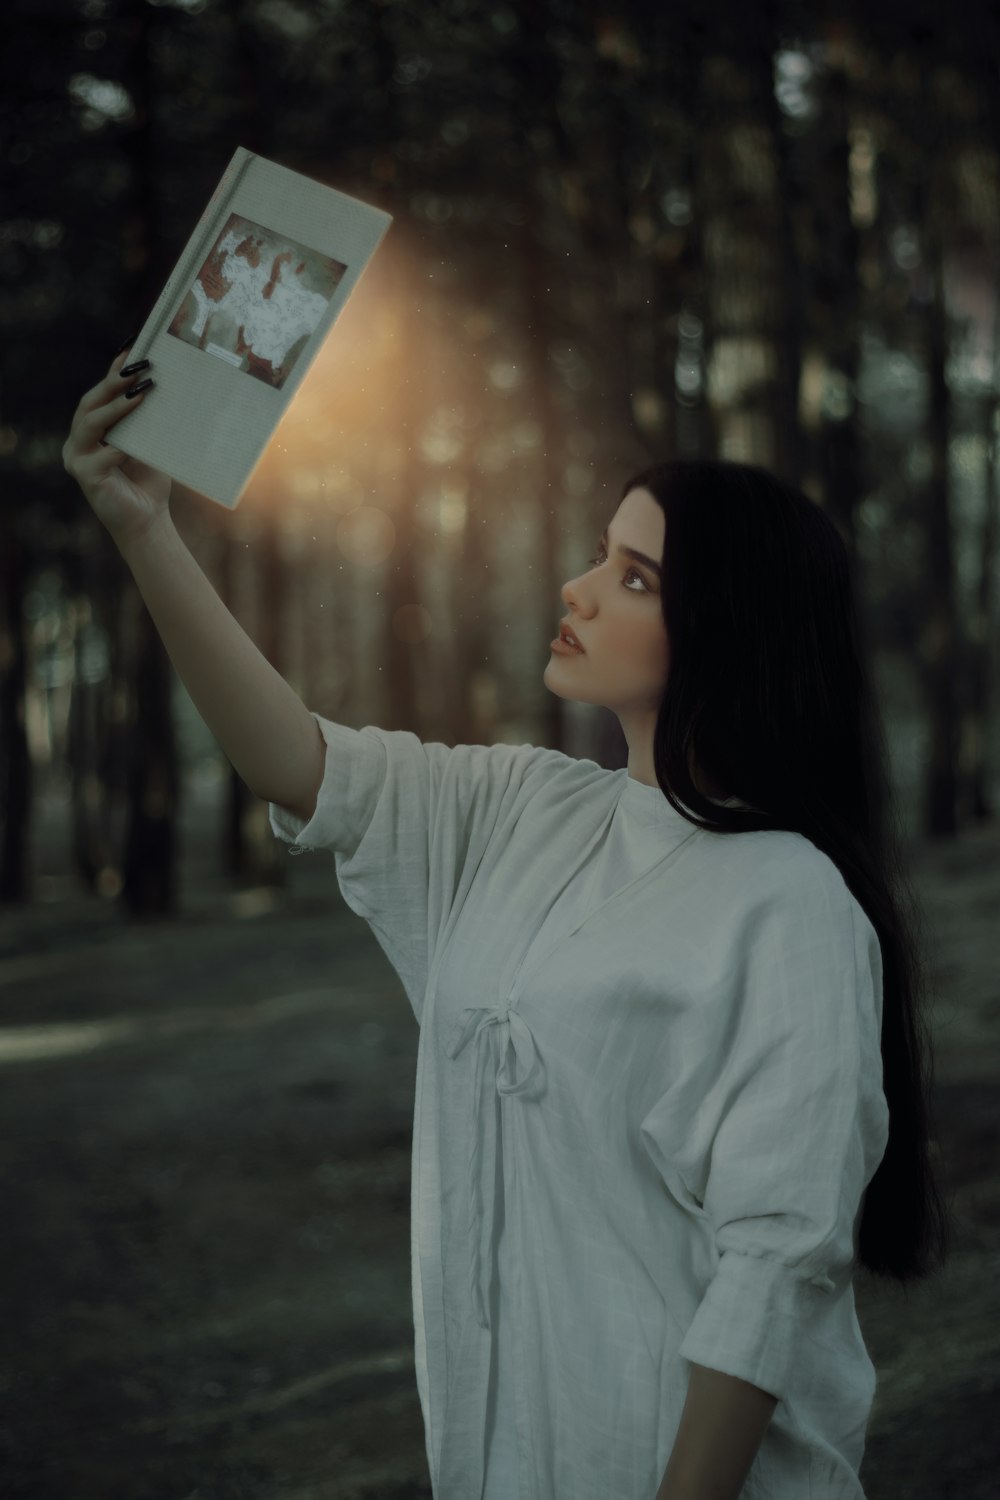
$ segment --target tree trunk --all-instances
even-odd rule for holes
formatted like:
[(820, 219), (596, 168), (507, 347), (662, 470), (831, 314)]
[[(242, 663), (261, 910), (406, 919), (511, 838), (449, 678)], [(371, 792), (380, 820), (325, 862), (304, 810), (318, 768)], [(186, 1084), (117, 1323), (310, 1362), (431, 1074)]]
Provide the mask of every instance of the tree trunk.
[[(253, 800), (250, 790), (224, 755), (227, 769), (222, 831), (222, 867), (226, 875), (239, 887), (253, 886), (255, 882), (245, 831)], [(245, 549), (237, 544), (233, 534), (231, 514), (226, 514), (218, 526), (218, 576), (220, 597), (232, 614), (237, 618), (236, 597), (236, 569)]]
[[(967, 783), (968, 811), (974, 823), (981, 824), (991, 820), (996, 814), (988, 789), (989, 773), (987, 754), (991, 716), (991, 703), (994, 594), (993, 580), (998, 536), (998, 482), (1000, 474), (997, 449), (1000, 442), (1000, 403), (993, 394), (984, 401), (987, 454), (983, 519), (979, 552), (980, 567), (969, 655), (969, 693), (963, 729)], [(1000, 295), (995, 294), (997, 310), (994, 337), (994, 367), (1000, 377)]]
[[(535, 165), (525, 148), (522, 153), (522, 180), (524, 184), (524, 222), (518, 231), (527, 342), (531, 409), (541, 428), (543, 444), (539, 476), (539, 511), (541, 532), (537, 574), (545, 591), (545, 603), (549, 605), (545, 618), (555, 631), (560, 609), (558, 543), (562, 481), (564, 433), (552, 398), (550, 365), (548, 354), (551, 338), (545, 289), (552, 281), (552, 270), (545, 266), (546, 249), (535, 229), (544, 216), (544, 205), (534, 183)], [(566, 740), (565, 701), (555, 693), (546, 692), (543, 701), (543, 742), (554, 749), (564, 749)]]
[[(671, 323), (668, 366), (665, 375), (672, 400), (674, 441), (673, 456), (680, 458), (709, 458), (717, 456), (720, 441), (716, 417), (708, 397), (708, 372), (711, 359), (713, 333), (711, 276), (704, 250), (707, 225), (712, 211), (705, 167), (705, 141), (712, 104), (704, 82), (704, 65), (693, 59), (680, 84), (687, 102), (686, 117), (699, 124), (688, 133), (687, 171), (685, 175), (690, 196), (690, 218), (676, 279), (675, 304), (677, 311)], [(701, 378), (696, 394), (684, 394), (678, 387), (677, 376), (682, 358), (698, 365)]]
[[(774, 37), (767, 37), (767, 45), (758, 52), (758, 75), (763, 115), (769, 129), (775, 160), (776, 195), (774, 205), (778, 286), (776, 297), (778, 325), (773, 334), (777, 356), (774, 431), (774, 469), (785, 481), (800, 487), (804, 470), (804, 443), (799, 417), (799, 394), (801, 377), (805, 292), (795, 237), (795, 205), (802, 192), (796, 177), (790, 142), (776, 98), (774, 82)], [(847, 196), (847, 146), (844, 111), (837, 109), (832, 120), (823, 112), (832, 140), (834, 172), (837, 186), (836, 209), (839, 231), (837, 250), (842, 253), (840, 285), (846, 300), (851, 298), (855, 283), (854, 256), (848, 240), (852, 229)], [(846, 330), (851, 348), (857, 325), (852, 321)], [(852, 421), (839, 424), (846, 435), (855, 433)]]
[(15, 516), (9, 506), (0, 511), (0, 687), (0, 865), (0, 902), (24, 903), (30, 896), (27, 855), (32, 779), (25, 720), (27, 675), (27, 657), (23, 618), (25, 555)]
[(135, 624), (138, 640), (134, 663), (134, 715), (127, 789), (128, 815), (121, 901), (131, 916), (147, 918), (177, 914), (177, 815), (179, 773), (171, 703), (171, 676), (165, 650), (145, 605), (140, 603)]
[(109, 660), (109, 678), (105, 684), (94, 682), (85, 668), (86, 631), (96, 623), (104, 624), (109, 639), (120, 645), (121, 576), (116, 573), (112, 582), (107, 555), (110, 538), (99, 530), (94, 548), (85, 541), (67, 562), (65, 580), (73, 614), (73, 676), (70, 694), (67, 755), (70, 785), (71, 827), (71, 852), (73, 867), (87, 890), (97, 894), (101, 872), (120, 863), (120, 852), (112, 854), (110, 832), (110, 809), (122, 789), (120, 776), (116, 784), (114, 756), (108, 753), (116, 727), (114, 717), (113, 655)]
[[(138, 612), (132, 696), (135, 712), (131, 740), (131, 760), (127, 774), (128, 820), (123, 868), (122, 904), (132, 916), (172, 915), (177, 908), (176, 831), (180, 782), (171, 700), (172, 666), (144, 604)], [(140, 303), (150, 307), (161, 289), (162, 266), (152, 250), (160, 241), (156, 192), (157, 170), (152, 135), (152, 96), (154, 81), (150, 61), (156, 12), (138, 7), (130, 17), (131, 33), (127, 74), (136, 102), (137, 124), (129, 142), (134, 194), (134, 257), (141, 270)]]
[(834, 401), (843, 403), (823, 413), (819, 442), (823, 492), (828, 512), (841, 523), (856, 565), (855, 517), (862, 486), (856, 394), (860, 359), (860, 317), (858, 275), (859, 243), (850, 208), (849, 128), (850, 122), (847, 72), (842, 62), (835, 61), (828, 72), (821, 112), (824, 134), (820, 191), (813, 201), (818, 220), (816, 243), (821, 253), (816, 291), (820, 305), (827, 311), (822, 344), (835, 384)]
[(419, 449), (423, 415), (422, 393), (426, 386), (420, 375), (428, 358), (429, 340), (421, 336), (421, 319), (428, 316), (415, 310), (423, 301), (412, 282), (420, 275), (422, 260), (418, 243), (412, 243), (405, 254), (405, 242), (394, 247), (400, 252), (394, 279), (398, 290), (410, 285), (410, 293), (399, 295), (398, 383), (391, 398), (399, 449), (391, 495), (384, 500), (394, 528), (393, 546), (385, 567), (380, 619), (382, 699), (379, 722), (388, 730), (404, 729), (426, 735), (417, 700), (416, 685), (427, 643), (410, 625), (419, 618), (419, 581), (415, 564), (418, 539), (414, 515), (420, 490), (422, 464)]
[[(926, 591), (924, 595), (925, 628), (922, 635), (920, 656), (928, 707), (930, 734), (930, 759), (925, 790), (925, 826), (931, 837), (954, 836), (957, 830), (957, 782), (959, 719), (955, 677), (958, 654), (958, 637), (948, 467), (951, 402), (946, 373), (947, 336), (940, 229), (936, 216), (941, 206), (931, 201), (926, 181), (934, 166), (931, 143), (924, 141), (917, 185), (917, 222), (923, 226), (925, 253), (931, 288), (926, 317), (927, 359), (930, 392), (927, 424), (931, 470), (926, 492), (927, 510)], [(925, 112), (918, 131), (933, 117)], [(922, 104), (929, 110), (925, 81)]]

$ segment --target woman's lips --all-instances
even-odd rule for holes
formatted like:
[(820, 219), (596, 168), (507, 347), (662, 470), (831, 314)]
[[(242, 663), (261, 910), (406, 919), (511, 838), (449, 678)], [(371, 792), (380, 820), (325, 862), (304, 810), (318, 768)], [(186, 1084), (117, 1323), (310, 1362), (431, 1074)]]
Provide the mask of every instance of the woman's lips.
[(585, 649), (574, 631), (571, 621), (567, 616), (560, 620), (558, 630), (558, 638), (561, 639), (570, 646), (577, 647), (582, 651)]
[(560, 637), (556, 637), (550, 644), (550, 649), (558, 654), (567, 655), (567, 656), (584, 654), (582, 647), (575, 646), (564, 640)]

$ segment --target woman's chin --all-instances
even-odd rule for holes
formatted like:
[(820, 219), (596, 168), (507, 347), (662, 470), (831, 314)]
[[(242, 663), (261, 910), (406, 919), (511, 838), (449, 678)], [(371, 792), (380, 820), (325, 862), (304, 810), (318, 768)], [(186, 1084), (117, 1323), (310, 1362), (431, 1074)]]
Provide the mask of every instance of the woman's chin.
[(571, 695), (567, 690), (567, 685), (559, 680), (558, 669), (554, 670), (555, 657), (545, 667), (542, 678), (544, 686), (556, 695), (568, 699)]
[(574, 683), (569, 672), (560, 671), (563, 661), (572, 661), (570, 659), (553, 656), (543, 671), (543, 683), (553, 694), (569, 701), (585, 703), (597, 703), (594, 699), (581, 689), (580, 685)]

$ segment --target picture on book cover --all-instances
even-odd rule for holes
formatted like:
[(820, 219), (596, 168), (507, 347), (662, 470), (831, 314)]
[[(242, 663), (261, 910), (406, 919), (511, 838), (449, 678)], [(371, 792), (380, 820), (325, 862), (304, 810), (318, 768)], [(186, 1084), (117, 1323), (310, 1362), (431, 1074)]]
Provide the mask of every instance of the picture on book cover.
[(168, 332), (279, 390), (284, 384), (348, 267), (344, 264), (264, 226), (234, 214), (227, 221), (170, 324)]

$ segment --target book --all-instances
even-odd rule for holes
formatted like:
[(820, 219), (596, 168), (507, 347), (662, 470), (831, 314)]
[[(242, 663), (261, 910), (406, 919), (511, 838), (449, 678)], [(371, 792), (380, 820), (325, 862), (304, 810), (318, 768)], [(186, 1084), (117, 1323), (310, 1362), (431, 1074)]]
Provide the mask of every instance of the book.
[(235, 508), (277, 426), (391, 222), (392, 215), (239, 146), (230, 161), (129, 353), (129, 362), (149, 357), (155, 385), (149, 396), (110, 429), (109, 444), (223, 506)]

